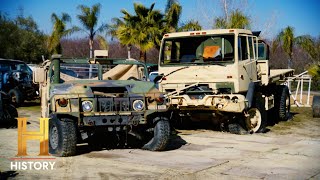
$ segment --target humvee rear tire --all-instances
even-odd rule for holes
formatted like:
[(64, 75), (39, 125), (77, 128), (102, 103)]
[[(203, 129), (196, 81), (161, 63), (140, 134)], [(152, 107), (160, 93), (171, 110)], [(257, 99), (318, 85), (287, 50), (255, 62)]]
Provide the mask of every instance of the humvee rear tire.
[(315, 118), (320, 118), (320, 96), (314, 96), (313, 99), (313, 106), (312, 104), (313, 116)]
[(280, 102), (279, 111), (279, 116), (280, 120), (285, 121), (289, 119), (290, 115), (290, 98), (289, 91), (288, 87), (283, 85), (284, 86), (279, 86), (282, 88), (279, 90), (281, 93), (280, 100), (279, 104)]
[(15, 89), (11, 89), (8, 94), (10, 95), (12, 103), (17, 107), (21, 106), (24, 101), (22, 94), (19, 90)]
[(77, 136), (76, 125), (73, 120), (72, 120), (68, 118), (61, 118), (61, 121), (57, 118), (51, 118), (49, 122), (49, 153), (55, 156), (64, 157), (71, 156), (75, 155), (76, 151)]
[(154, 129), (154, 135), (152, 139), (146, 144), (142, 147), (142, 149), (154, 151), (160, 151), (165, 149), (169, 141), (170, 135), (170, 127), (169, 120), (166, 118), (162, 117), (160, 118), (158, 117), (154, 119), (155, 124)]

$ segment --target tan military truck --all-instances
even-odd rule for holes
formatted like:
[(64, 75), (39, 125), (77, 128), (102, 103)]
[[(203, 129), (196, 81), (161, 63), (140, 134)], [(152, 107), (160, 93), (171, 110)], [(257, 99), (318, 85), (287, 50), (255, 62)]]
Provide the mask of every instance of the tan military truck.
[(287, 86), (281, 85), (287, 77), (293, 75), (294, 69), (269, 69), (268, 61), (269, 55), (269, 49), (267, 44), (258, 38), (260, 32), (251, 32), (250, 30), (238, 29), (220, 29), (218, 30), (209, 30), (186, 32), (181, 32), (165, 34), (162, 40), (159, 61), (159, 77), (155, 80), (159, 82), (159, 90), (165, 93), (170, 103), (174, 118), (184, 121), (188, 119), (200, 121), (206, 119), (211, 119), (225, 126), (228, 123), (237, 123), (241, 125), (250, 132), (263, 132), (270, 121), (284, 120), (288, 118), (290, 110), (290, 101), (289, 92)]
[(71, 156), (76, 154), (76, 147), (78, 143), (88, 142), (89, 144), (103, 146), (111, 143), (117, 145), (112, 147), (127, 147), (130, 138), (137, 142), (138, 147), (148, 150), (157, 151), (164, 150), (169, 142), (170, 132), (170, 127), (167, 114), (167, 106), (162, 95), (152, 82), (147, 81), (148, 75), (146, 65), (133, 59), (109, 59), (104, 57), (107, 55), (101, 52), (95, 54), (95, 58), (89, 59), (64, 59), (59, 56), (55, 56), (50, 60), (45, 61), (41, 67), (35, 69), (34, 74), (34, 82), (40, 84), (41, 105), (42, 117), (49, 118), (49, 152), (56, 156)]

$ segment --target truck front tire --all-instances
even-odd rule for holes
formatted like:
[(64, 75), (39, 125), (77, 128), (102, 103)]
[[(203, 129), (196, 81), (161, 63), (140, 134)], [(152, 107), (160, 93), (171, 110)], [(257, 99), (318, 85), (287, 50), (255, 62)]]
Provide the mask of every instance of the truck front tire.
[(154, 151), (160, 151), (165, 149), (169, 141), (170, 135), (170, 127), (169, 120), (163, 117), (160, 118), (158, 117), (154, 119), (155, 124), (154, 127), (154, 134), (152, 139), (146, 144), (142, 147), (142, 149)]
[(246, 128), (249, 132), (250, 133), (260, 133), (265, 132), (267, 124), (267, 112), (265, 109), (265, 103), (260, 93), (259, 93), (255, 99), (254, 107), (249, 109), (247, 113), (247, 117), (245, 117), (245, 120)]
[(49, 153), (55, 156), (64, 157), (71, 156), (75, 155), (76, 152), (77, 134), (75, 122), (70, 119), (66, 118), (61, 118), (61, 121), (57, 118), (51, 118), (49, 122)]

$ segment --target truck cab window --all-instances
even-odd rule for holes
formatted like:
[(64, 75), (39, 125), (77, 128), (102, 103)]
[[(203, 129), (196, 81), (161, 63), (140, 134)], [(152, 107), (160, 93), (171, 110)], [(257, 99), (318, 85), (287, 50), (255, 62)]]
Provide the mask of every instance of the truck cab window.
[(248, 58), (247, 40), (247, 37), (245, 36), (240, 36), (238, 39), (238, 48), (239, 48), (238, 50), (239, 56), (238, 56), (240, 61), (243, 60), (247, 60)]

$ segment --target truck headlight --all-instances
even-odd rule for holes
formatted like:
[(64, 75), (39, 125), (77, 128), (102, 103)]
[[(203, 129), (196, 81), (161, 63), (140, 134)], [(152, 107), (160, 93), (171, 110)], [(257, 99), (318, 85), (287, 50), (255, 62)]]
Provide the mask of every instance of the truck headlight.
[(136, 111), (142, 111), (144, 108), (144, 102), (141, 100), (134, 100), (133, 103), (133, 109)]
[(88, 112), (92, 111), (93, 107), (93, 103), (90, 101), (83, 101), (82, 104), (82, 108), (84, 112)]

